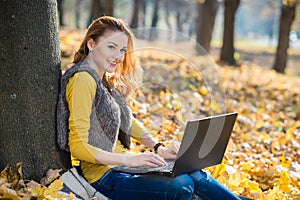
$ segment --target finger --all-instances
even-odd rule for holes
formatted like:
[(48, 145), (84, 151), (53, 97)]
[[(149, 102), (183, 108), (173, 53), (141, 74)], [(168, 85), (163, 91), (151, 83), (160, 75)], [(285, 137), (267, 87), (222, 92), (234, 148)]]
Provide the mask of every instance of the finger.
[(178, 151), (178, 149), (174, 146), (171, 147), (167, 150), (168, 154), (175, 155), (177, 155)]
[(177, 154), (170, 154), (168, 158), (168, 159), (175, 160), (177, 158)]
[(168, 149), (168, 150), (164, 156), (165, 159), (175, 160), (177, 158), (177, 154), (176, 150), (172, 149)]
[(176, 144), (176, 146), (172, 146), (173, 148), (172, 149), (175, 154), (177, 154), (179, 150), (179, 148)]
[(158, 167), (160, 166), (150, 161), (148, 161), (144, 164), (147, 166), (152, 167)]
[(152, 162), (152, 163), (157, 165), (158, 166), (165, 166), (167, 164), (163, 158), (156, 154), (155, 154), (151, 155), (151, 156), (149, 161)]

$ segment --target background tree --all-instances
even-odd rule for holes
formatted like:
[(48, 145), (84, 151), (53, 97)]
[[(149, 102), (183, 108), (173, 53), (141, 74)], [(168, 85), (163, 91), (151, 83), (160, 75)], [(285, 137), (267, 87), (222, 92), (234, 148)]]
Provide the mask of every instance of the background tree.
[(157, 26), (157, 24), (159, 20), (158, 9), (159, 11), (159, 0), (154, 0), (154, 6), (152, 15), (152, 19), (151, 26), (153, 29), (151, 29), (150, 33), (149, 40), (154, 40), (156, 36), (157, 33), (155, 29)]
[(75, 25), (77, 29), (80, 29), (80, 25), (81, 13), (82, 11), (80, 10), (82, 2), (82, 0), (76, 0), (75, 11)]
[(92, 0), (92, 7), (90, 17), (88, 21), (87, 27), (88, 26), (89, 26), (92, 21), (97, 18), (104, 15), (109, 16), (113, 16), (114, 4), (114, 0)]
[(139, 21), (140, 9), (142, 5), (142, 0), (134, 0), (133, 10), (132, 17), (130, 25), (131, 28), (138, 28), (139, 26)]
[[(141, 27), (145, 27), (145, 23), (146, 7), (146, 1), (142, 0), (135, 0), (133, 6), (133, 12), (131, 18), (130, 26), (133, 30)], [(140, 38), (145, 38), (145, 35), (139, 31), (136, 31), (135, 33), (134, 31), (135, 37)]]
[(240, 0), (224, 0), (224, 23), (223, 38), (223, 42), (221, 50), (220, 61), (223, 62), (227, 63), (231, 65), (236, 65), (236, 61), (234, 57), (235, 50), (234, 45), (235, 16), (237, 10), (240, 3)]
[[(216, 0), (205, 0), (204, 3), (200, 2), (198, 4), (198, 10), (197, 29), (196, 40), (208, 53), (210, 49), (210, 44), (212, 36), (213, 29), (218, 5)], [(201, 49), (197, 49), (198, 53), (201, 53)]]
[(64, 16), (63, 18), (64, 14), (64, 9), (63, 4), (64, 0), (57, 0), (58, 13), (59, 19), (59, 24), (60, 26), (64, 26), (65, 25), (64, 22)]
[(101, 5), (101, 0), (92, 0), (91, 9), (90, 17), (88, 21), (87, 22), (87, 27), (91, 24), (93, 20), (99, 17), (103, 11), (103, 9)]
[(264, 21), (263, 19), (265, 26), (265, 32), (267, 36), (269, 41), (268, 42), (269, 45), (272, 45), (274, 41), (274, 39), (277, 33), (277, 23), (279, 19), (279, 15), (280, 11), (279, 10), (280, 6), (280, 2), (271, 0), (268, 0), (266, 3), (266, 7), (264, 8), (264, 12), (265, 16)]
[(291, 0), (293, 1), (283, 1), (281, 8), (281, 15), (280, 19), (279, 32), (278, 43), (276, 52), (275, 61), (273, 67), (274, 70), (280, 73), (284, 73), (286, 68), (287, 62), (287, 58), (288, 56), (287, 51), (289, 47), (289, 34), (291, 30), (292, 22), (294, 21), (295, 17), (295, 13), (297, 1), (295, 0)]
[(34, 176), (41, 177), (50, 168), (66, 168), (70, 166), (70, 158), (68, 153), (58, 150), (56, 143), (56, 125), (55, 121), (57, 96), (59, 88), (59, 79), (61, 74), (60, 63), (60, 53), (58, 33), (57, 8), (56, 0), (34, 0), (12, 1), (0, 0), (0, 37), (1, 41), (0, 46), (0, 58), (1, 62), (0, 85), (1, 89), (0, 96), (0, 159), (0, 169), (2, 169), (8, 164), (14, 167), (16, 163), (22, 161), (24, 165), (24, 173), (25, 177)]
[(114, 16), (114, 0), (105, 0), (104, 3), (104, 8), (103, 15), (112, 16)]
[[(195, 20), (196, 22), (195, 15), (195, 7), (196, 3), (194, 2), (190, 2), (182, 0), (164, 0), (162, 3), (161, 8), (164, 14), (162, 16), (167, 27), (171, 30), (175, 30), (183, 34), (187, 34), (190, 38), (195, 33), (194, 26)], [(181, 38), (180, 35), (177, 35), (179, 40), (182, 40), (182, 36)]]

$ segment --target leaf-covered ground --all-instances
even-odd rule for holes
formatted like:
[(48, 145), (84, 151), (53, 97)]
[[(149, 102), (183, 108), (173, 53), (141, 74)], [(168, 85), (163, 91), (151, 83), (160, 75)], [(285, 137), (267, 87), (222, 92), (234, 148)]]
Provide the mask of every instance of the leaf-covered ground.
[[(236, 194), (250, 197), (254, 199), (300, 199), (300, 78), (295, 76), (278, 74), (254, 63), (240, 66), (242, 67), (222, 66), (217, 67), (226, 96), (226, 112), (238, 112), (238, 118), (222, 164), (206, 169), (217, 179)], [(140, 54), (140, 65), (154, 68), (163, 64), (172, 67), (166, 72), (145, 71), (145, 79), (152, 81), (161, 78), (172, 77), (178, 82), (181, 93), (177, 94), (159, 85), (152, 85), (143, 88), (132, 105), (137, 117), (151, 130), (159, 140), (169, 144), (165, 141), (181, 141), (185, 119), (202, 116), (217, 114), (221, 112), (224, 106), (212, 101), (210, 93), (202, 77), (195, 73), (189, 65), (178, 57), (171, 58), (159, 53), (152, 53), (150, 54)], [(71, 61), (71, 56), (78, 45), (83, 33), (74, 31), (62, 31), (61, 31), (62, 66)], [(132, 151), (143, 151), (147, 150), (144, 146), (136, 145)], [(184, 79), (178, 78), (178, 73)]]
[[(222, 183), (237, 194), (251, 197), (255, 199), (300, 199), (300, 109), (299, 105), (300, 99), (299, 78), (275, 73), (257, 66), (243, 66), (239, 68), (225, 66), (220, 68), (226, 93), (226, 104), (227, 112), (238, 112), (239, 114), (229, 146), (222, 164), (207, 169)], [(168, 90), (154, 91), (146, 91), (138, 99), (136, 111), (139, 118), (150, 128), (156, 130), (156, 137), (163, 142), (170, 139), (180, 140), (182, 136), (182, 113), (180, 109), (187, 103), (189, 108), (186, 114), (194, 117), (193, 113), (198, 113), (198, 116), (203, 116), (211, 111), (220, 112), (220, 108), (209, 100), (210, 96), (201, 84), (192, 89), (194, 91), (186, 90), (182, 99)], [(144, 151), (144, 146), (137, 146), (135, 151)], [(145, 61), (153, 60), (152, 56)], [(195, 92), (199, 95), (195, 99)], [(199, 103), (201, 110), (199, 114)]]

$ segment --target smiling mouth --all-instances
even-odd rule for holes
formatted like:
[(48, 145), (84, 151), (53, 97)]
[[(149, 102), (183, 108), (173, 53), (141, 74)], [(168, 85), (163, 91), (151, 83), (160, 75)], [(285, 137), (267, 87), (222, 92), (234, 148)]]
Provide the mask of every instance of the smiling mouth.
[(110, 63), (110, 66), (115, 67), (116, 67), (117, 63)]
[(120, 62), (109, 62), (110, 65), (114, 67)]

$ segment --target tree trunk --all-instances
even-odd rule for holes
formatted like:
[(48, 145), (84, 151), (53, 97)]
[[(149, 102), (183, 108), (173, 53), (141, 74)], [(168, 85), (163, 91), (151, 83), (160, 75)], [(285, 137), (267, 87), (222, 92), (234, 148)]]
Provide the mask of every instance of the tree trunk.
[(141, 19), (143, 20), (142, 23), (143, 27), (146, 27), (146, 16), (147, 12), (146, 14), (147, 10), (147, 4), (146, 0), (141, 0), (142, 2), (142, 14)]
[(288, 54), (287, 56), (287, 51), (289, 47), (289, 33), (291, 29), (292, 22), (294, 21), (295, 17), (296, 4), (292, 5), (294, 6), (288, 6), (282, 5), (281, 10), (279, 33), (278, 44), (276, 53), (275, 62), (273, 66), (274, 70), (280, 73), (284, 73), (286, 68)]
[(220, 60), (231, 65), (236, 65), (236, 61), (234, 57), (235, 48), (234, 47), (234, 33), (235, 27), (234, 29), (235, 23), (235, 15), (238, 7), (240, 3), (240, 0), (225, 0), (224, 3), (224, 23), (223, 40), (223, 44), (221, 49), (221, 53)]
[(131, 28), (138, 28), (139, 20), (139, 12), (141, 5), (141, 0), (135, 0), (134, 3), (133, 13), (130, 25)]
[(103, 15), (109, 16), (113, 16), (114, 12), (113, 14), (114, 6), (114, 0), (105, 0), (104, 5)]
[(64, 26), (65, 25), (64, 22), (64, 16), (63, 18), (64, 14), (64, 10), (63, 5), (64, 0), (57, 0), (58, 11), (59, 19), (59, 24), (60, 26)]
[(181, 33), (183, 32), (183, 27), (184, 23), (182, 19), (183, 16), (182, 16), (181, 12), (177, 11), (176, 14), (176, 21), (177, 31)]
[(93, 0), (92, 3), (92, 11), (91, 15), (92, 19), (93, 20), (99, 17), (102, 12), (101, 8), (101, 4), (100, 0)]
[[(207, 0), (203, 3), (198, 3), (199, 10), (198, 14), (197, 25), (197, 36), (196, 41), (200, 44), (208, 53), (210, 49), (210, 44), (212, 36), (213, 29), (218, 5), (216, 0)], [(197, 49), (198, 54), (200, 54), (204, 53), (202, 49)]]
[(156, 29), (159, 17), (158, 15), (159, 1), (160, 0), (155, 0), (154, 3), (153, 13), (152, 17), (152, 21), (151, 26), (152, 28), (150, 32), (149, 40), (152, 41), (156, 38), (157, 34), (157, 30)]
[(101, 0), (92, 0), (91, 11), (90, 16), (87, 23), (87, 28), (93, 21), (94, 20), (101, 16), (103, 12), (103, 7), (101, 5)]
[(75, 16), (75, 20), (76, 28), (79, 29), (80, 29), (80, 25), (81, 13), (82, 12), (80, 8), (81, 6), (82, 1), (80, 0), (76, 0)]
[(0, 47), (0, 58), (1, 62), (0, 85), (1, 89), (0, 96), (0, 164), (0, 169), (2, 169), (8, 164), (14, 167), (17, 162), (23, 162), (24, 176), (28, 178), (41, 178), (49, 168), (61, 168), (65, 169), (70, 167), (70, 158), (69, 154), (58, 149), (56, 141), (56, 106), (59, 87), (59, 79), (61, 75), (60, 60), (60, 53), (58, 31), (56, 0), (24, 0), (20, 1), (14, 0), (8, 1), (4, 0), (0, 0), (0, 36), (1, 40)]

